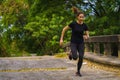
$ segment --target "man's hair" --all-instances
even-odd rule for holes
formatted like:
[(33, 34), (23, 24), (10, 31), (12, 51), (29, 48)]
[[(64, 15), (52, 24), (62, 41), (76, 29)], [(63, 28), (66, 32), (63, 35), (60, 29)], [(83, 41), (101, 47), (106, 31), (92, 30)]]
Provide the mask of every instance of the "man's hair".
[(76, 17), (80, 15), (78, 14), (85, 14), (76, 7), (74, 6), (73, 5), (72, 10)]

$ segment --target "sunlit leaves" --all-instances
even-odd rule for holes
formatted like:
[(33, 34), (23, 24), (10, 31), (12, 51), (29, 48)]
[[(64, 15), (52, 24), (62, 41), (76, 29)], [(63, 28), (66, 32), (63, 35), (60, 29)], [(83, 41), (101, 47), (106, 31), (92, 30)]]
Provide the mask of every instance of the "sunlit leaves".
[(0, 5), (0, 8), (1, 12), (0, 12), (2, 15), (9, 14), (17, 14), (15, 15), (19, 14), (22, 14), (21, 11), (28, 9), (28, 5), (24, 2), (26, 0), (19, 0), (21, 1), (17, 0), (6, 0), (8, 1), (4, 1), (3, 4)]
[[(69, 24), (74, 20), (75, 20), (75, 17), (71, 9), (72, 6), (77, 6), (81, 11), (85, 12), (86, 18), (85, 22), (88, 26), (90, 31), (90, 35), (95, 35), (114, 34), (119, 34), (120, 32), (120, 27), (119, 29), (120, 21), (120, 7), (119, 3), (120, 4), (119, 0), (102, 0), (104, 1), (98, 0), (58, 0), (60, 1), (54, 0), (0, 0), (0, 45), (2, 45), (2, 49), (0, 46), (0, 50), (10, 52), (11, 48), (12, 45), (19, 49), (23, 49), (30, 52), (36, 52), (44, 54), (45, 53), (51, 54), (63, 50), (59, 50), (60, 48), (59, 44), (59, 40), (63, 27)], [(71, 30), (67, 31), (64, 37), (64, 42), (68, 42), (70, 39)]]
[[(13, 50), (11, 46), (14, 44), (11, 43), (15, 43), (14, 46), (16, 46), (16, 49), (20, 50), (19, 49), (21, 48), (17, 48), (22, 44), (22, 40), (24, 40), (22, 38), (24, 34), (23, 26), (24, 26), (26, 22), (26, 17), (28, 16), (26, 16), (28, 12), (29, 7), (27, 3), (26, 4), (25, 0), (3, 0), (0, 5), (0, 18), (1, 16), (0, 23), (0, 28), (2, 28), (0, 32), (0, 34), (3, 36), (1, 37), (2, 41), (0, 43), (1, 44), (4, 46), (0, 47), (2, 50), (2, 47), (4, 47), (4, 49), (2, 53), (6, 52), (4, 53), (8, 54), (7, 53), (10, 55)], [(7, 56), (6, 54), (5, 56)], [(18, 43), (20, 44), (17, 44)], [(17, 53), (17, 50), (16, 51)]]

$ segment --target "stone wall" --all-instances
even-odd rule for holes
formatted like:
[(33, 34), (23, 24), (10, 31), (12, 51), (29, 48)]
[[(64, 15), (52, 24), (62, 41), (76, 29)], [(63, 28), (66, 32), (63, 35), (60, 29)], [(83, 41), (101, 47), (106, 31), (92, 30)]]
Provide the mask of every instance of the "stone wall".
[(91, 37), (87, 40), (85, 40), (85, 51), (88, 52), (93, 52), (95, 54), (100, 54), (106, 56), (115, 56), (119, 58), (120, 58), (120, 35), (105, 35), (103, 36), (93, 36)]
[[(85, 41), (85, 51), (88, 52), (92, 52), (94, 54), (106, 56), (114, 56), (120, 58), (120, 35), (104, 35), (100, 36), (93, 36), (86, 40)], [(70, 50), (70, 43), (69, 42), (63, 46), (67, 52)]]

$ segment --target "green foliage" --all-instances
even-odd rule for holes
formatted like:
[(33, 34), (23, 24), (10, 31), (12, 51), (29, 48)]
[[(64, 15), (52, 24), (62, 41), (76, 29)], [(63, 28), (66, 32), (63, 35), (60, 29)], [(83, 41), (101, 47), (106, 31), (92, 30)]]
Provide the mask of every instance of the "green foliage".
[[(26, 52), (34, 53), (38, 53), (38, 55), (40, 55), (47, 54), (52, 55), (59, 52), (63, 52), (63, 50), (59, 45), (59, 39), (61, 35), (61, 32), (64, 26), (68, 25), (71, 21), (75, 20), (75, 17), (71, 10), (71, 6), (76, 6), (82, 10), (84, 13), (85, 11), (86, 17), (85, 22), (86, 22), (88, 26), (90, 31), (90, 35), (94, 36), (95, 35), (101, 35), (120, 34), (120, 27), (119, 29), (120, 23), (120, 5), (119, 7), (120, 1), (118, 0), (103, 0), (105, 1), (97, 0), (80, 0), (58, 0), (60, 1), (54, 0), (0, 0), (0, 56), (24, 56), (29, 54)], [(65, 33), (64, 42), (68, 42), (70, 39), (71, 30)]]
[(110, 28), (108, 29), (104, 29), (104, 34), (112, 35), (115, 34), (120, 34), (120, 27), (116, 26), (110, 26)]
[[(90, 31), (92, 31), (92, 34), (90, 35), (104, 35), (108, 34), (106, 35), (116, 34), (120, 34), (119, 30), (120, 31), (119, 25), (120, 27), (120, 14), (119, 16), (120, 12), (120, 5), (119, 7), (120, 1), (118, 0), (103, 0), (105, 1), (97, 0), (98, 1), (89, 0), (87, 4), (87, 5), (90, 7), (86, 9), (87, 12), (91, 10), (92, 13), (93, 11), (92, 16), (92, 18), (90, 17), (91, 15), (87, 17), (88, 22), (89, 20), (88, 24), (90, 28)], [(96, 4), (93, 4), (94, 3)]]
[[(11, 56), (12, 52), (14, 52), (14, 54), (19, 52), (21, 49), (22, 39), (21, 39), (24, 33), (22, 32), (24, 32), (23, 27), (25, 25), (26, 19), (27, 11), (28, 7), (26, 3), (25, 4), (24, 0), (18, 1), (20, 0), (3, 0), (2, 4), (0, 4), (0, 25), (1, 27), (0, 32), (1, 36), (0, 34), (1, 39), (2, 39), (0, 43), (1, 45), (0, 49), (3, 51), (0, 52), (1, 54), (1, 56)], [(13, 46), (12, 42), (13, 44), (15, 41), (15, 45), (14, 43), (15, 48), (10, 47)]]
[(56, 57), (63, 58), (68, 56), (67, 53), (58, 53), (54, 55)]
[[(37, 51), (41, 54), (45, 52), (45, 54), (49, 54), (51, 55), (59, 51), (59, 38), (61, 34), (61, 29), (62, 31), (63, 25), (61, 24), (65, 24), (64, 22), (65, 18), (61, 16), (55, 15), (57, 14), (52, 14), (52, 17), (48, 18), (49, 17), (41, 16), (42, 17), (36, 16), (33, 23), (33, 21), (32, 21), (27, 24), (24, 28), (28, 33), (26, 34), (30, 33), (29, 37), (30, 36), (31, 36), (30, 38), (34, 39), (33, 42), (33, 43), (36, 42), (36, 44), (32, 45), (31, 47), (32, 51), (35, 51), (33, 52)], [(35, 47), (36, 45), (36, 49), (32, 48), (32, 46), (34, 46)], [(29, 41), (28, 39), (27, 43)]]

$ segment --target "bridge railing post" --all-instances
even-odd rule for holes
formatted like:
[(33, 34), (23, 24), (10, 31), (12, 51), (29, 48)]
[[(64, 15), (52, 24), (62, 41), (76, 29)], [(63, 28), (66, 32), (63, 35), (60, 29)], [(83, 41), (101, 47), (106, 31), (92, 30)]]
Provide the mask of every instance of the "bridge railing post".
[(86, 52), (90, 52), (91, 51), (90, 44), (91, 43), (85, 43), (85, 50)]
[(100, 54), (100, 48), (99, 43), (94, 43), (94, 54)]
[(118, 57), (120, 60), (120, 43), (119, 41), (118, 48)]
[(111, 48), (111, 44), (109, 43), (104, 43), (104, 55), (107, 56), (111, 56), (112, 52)]

